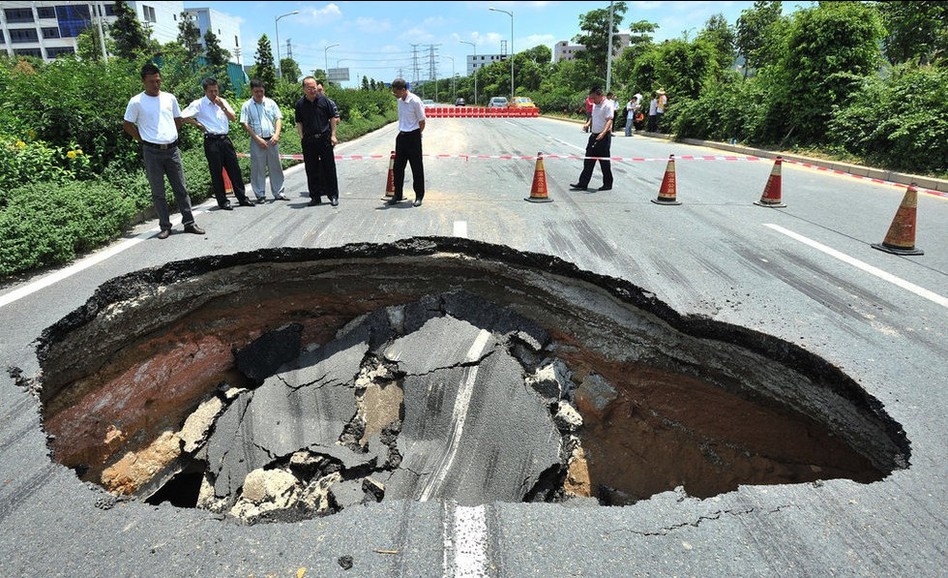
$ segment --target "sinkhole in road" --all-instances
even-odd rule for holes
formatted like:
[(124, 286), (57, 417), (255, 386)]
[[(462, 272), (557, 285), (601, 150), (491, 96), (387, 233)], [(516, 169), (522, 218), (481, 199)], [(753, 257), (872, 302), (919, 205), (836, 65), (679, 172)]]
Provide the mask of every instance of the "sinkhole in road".
[(36, 347), (41, 369), (36, 382), (52, 458), (118, 497), (202, 508), (241, 522), (290, 521), (334, 513), (353, 505), (382, 500), (451, 500), (465, 506), (501, 502), (581, 500), (591, 504), (626, 505), (675, 488), (701, 499), (737, 489), (738, 485), (799, 483), (841, 478), (869, 484), (909, 465), (910, 445), (900, 425), (886, 414), (881, 404), (841, 370), (797, 345), (763, 333), (701, 317), (679, 315), (654, 295), (626, 281), (585, 271), (558, 258), (465, 239), (426, 237), (381, 244), (355, 244), (323, 249), (272, 249), (178, 262), (117, 277), (98, 288), (88, 302), (43, 332)]

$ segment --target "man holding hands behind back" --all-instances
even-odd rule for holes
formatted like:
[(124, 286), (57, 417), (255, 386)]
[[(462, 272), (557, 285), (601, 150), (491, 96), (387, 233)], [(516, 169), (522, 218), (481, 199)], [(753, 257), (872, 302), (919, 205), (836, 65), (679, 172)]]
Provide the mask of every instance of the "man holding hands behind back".
[(415, 194), (414, 207), (421, 206), (425, 192), (425, 182), (423, 160), (422, 137), (426, 122), (424, 106), (420, 98), (409, 90), (405, 79), (397, 78), (391, 84), (391, 91), (397, 100), (399, 133), (396, 138), (395, 155), (393, 166), (394, 192), (393, 198), (387, 201), (387, 205), (395, 205), (403, 199), (403, 192), (406, 164), (411, 164), (413, 189)]
[(310, 199), (309, 205), (313, 206), (322, 204), (321, 196), (325, 193), (333, 207), (338, 205), (338, 180), (333, 149), (338, 142), (336, 134), (336, 124), (334, 120), (334, 106), (326, 96), (318, 93), (317, 82), (313, 76), (306, 76), (302, 82), (304, 96), (298, 100), (295, 109), (295, 122), (301, 145)]
[(231, 202), (227, 199), (223, 180), (222, 169), (226, 170), (233, 185), (234, 192), (240, 206), (254, 207), (254, 203), (247, 198), (245, 188), (234, 147), (228, 135), (230, 121), (236, 120), (236, 115), (228, 102), (219, 96), (219, 85), (215, 78), (206, 78), (202, 83), (205, 92), (205, 96), (192, 102), (182, 113), (184, 122), (198, 126), (204, 133), (204, 150), (209, 168), (213, 191), (219, 207), (226, 210), (232, 210)]

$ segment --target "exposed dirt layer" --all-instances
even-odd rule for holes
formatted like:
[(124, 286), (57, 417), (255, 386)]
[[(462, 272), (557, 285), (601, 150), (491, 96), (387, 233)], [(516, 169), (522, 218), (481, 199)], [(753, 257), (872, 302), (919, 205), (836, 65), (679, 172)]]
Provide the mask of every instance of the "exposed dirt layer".
[(491, 501), (560, 500), (589, 496), (604, 504), (626, 504), (681, 486), (692, 496), (707, 497), (748, 484), (794, 483), (841, 477), (868, 484), (909, 465), (909, 441), (879, 403), (837, 368), (789, 342), (706, 318), (680, 316), (651, 294), (627, 282), (590, 273), (558, 259), (463, 239), (418, 238), (384, 245), (361, 244), (329, 249), (279, 249), (179, 262), (122, 276), (100, 287), (88, 303), (45, 331), (39, 341), (39, 393), (53, 458), (113, 493), (204, 508), (243, 520), (291, 520), (330, 513), (361, 501), (388, 499), (451, 499), (467, 506)]

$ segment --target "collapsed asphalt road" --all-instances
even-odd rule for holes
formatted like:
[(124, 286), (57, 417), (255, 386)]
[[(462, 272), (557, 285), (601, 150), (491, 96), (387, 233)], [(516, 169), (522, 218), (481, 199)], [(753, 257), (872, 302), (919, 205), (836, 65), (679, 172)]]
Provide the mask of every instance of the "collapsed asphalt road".
[(707, 497), (748, 484), (794, 483), (841, 477), (870, 484), (909, 464), (909, 442), (878, 402), (841, 371), (795, 345), (767, 335), (704, 318), (680, 316), (654, 296), (626, 282), (586, 272), (555, 258), (462, 239), (417, 238), (386, 245), (352, 245), (330, 249), (275, 249), (175, 263), (123, 276), (102, 286), (88, 303), (45, 331), (37, 349), (43, 373), (34, 382), (53, 459), (116, 495), (201, 507), (240, 521), (293, 520), (332, 513), (356, 503), (393, 499), (452, 500), (463, 506), (500, 501), (578, 501), (625, 505), (680, 486), (692, 496)]

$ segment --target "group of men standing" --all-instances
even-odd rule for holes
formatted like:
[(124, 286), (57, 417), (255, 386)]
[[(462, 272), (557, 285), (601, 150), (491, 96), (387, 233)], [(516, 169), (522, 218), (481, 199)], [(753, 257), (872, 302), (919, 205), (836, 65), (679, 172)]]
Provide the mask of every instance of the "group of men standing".
[[(247, 196), (235, 148), (228, 135), (230, 123), (238, 118), (234, 110), (219, 93), (218, 81), (210, 77), (201, 82), (205, 95), (182, 110), (173, 94), (161, 91), (161, 74), (157, 66), (150, 63), (142, 66), (141, 75), (144, 91), (130, 98), (123, 120), (124, 132), (142, 144), (144, 165), (160, 227), (158, 239), (166, 239), (171, 235), (170, 209), (165, 196), (165, 176), (171, 185), (185, 232), (202, 234), (206, 232), (195, 224), (178, 146), (178, 135), (183, 124), (194, 124), (204, 133), (204, 150), (218, 207), (226, 211), (233, 208), (226, 195), (223, 172), (230, 178), (239, 206), (256, 206)], [(338, 142), (336, 131), (340, 117), (337, 105), (326, 96), (321, 83), (310, 75), (302, 81), (304, 94), (295, 105), (295, 123), (301, 144), (311, 206), (321, 204), (324, 195), (333, 207), (339, 203), (339, 189), (333, 149)], [(277, 103), (265, 96), (265, 85), (261, 80), (251, 80), (251, 97), (241, 107), (240, 122), (250, 137), (251, 187), (258, 205), (266, 202), (266, 181), (268, 174), (273, 200), (287, 201), (279, 144), (283, 126), (283, 115)], [(393, 170), (395, 194), (388, 204), (393, 205), (401, 202), (406, 165), (411, 165), (415, 197), (414, 206), (421, 206), (424, 195), (424, 175), (421, 134), (425, 125), (424, 107), (421, 99), (409, 91), (405, 80), (397, 79), (392, 83), (392, 91), (398, 102), (399, 132), (396, 138), (396, 156)]]

